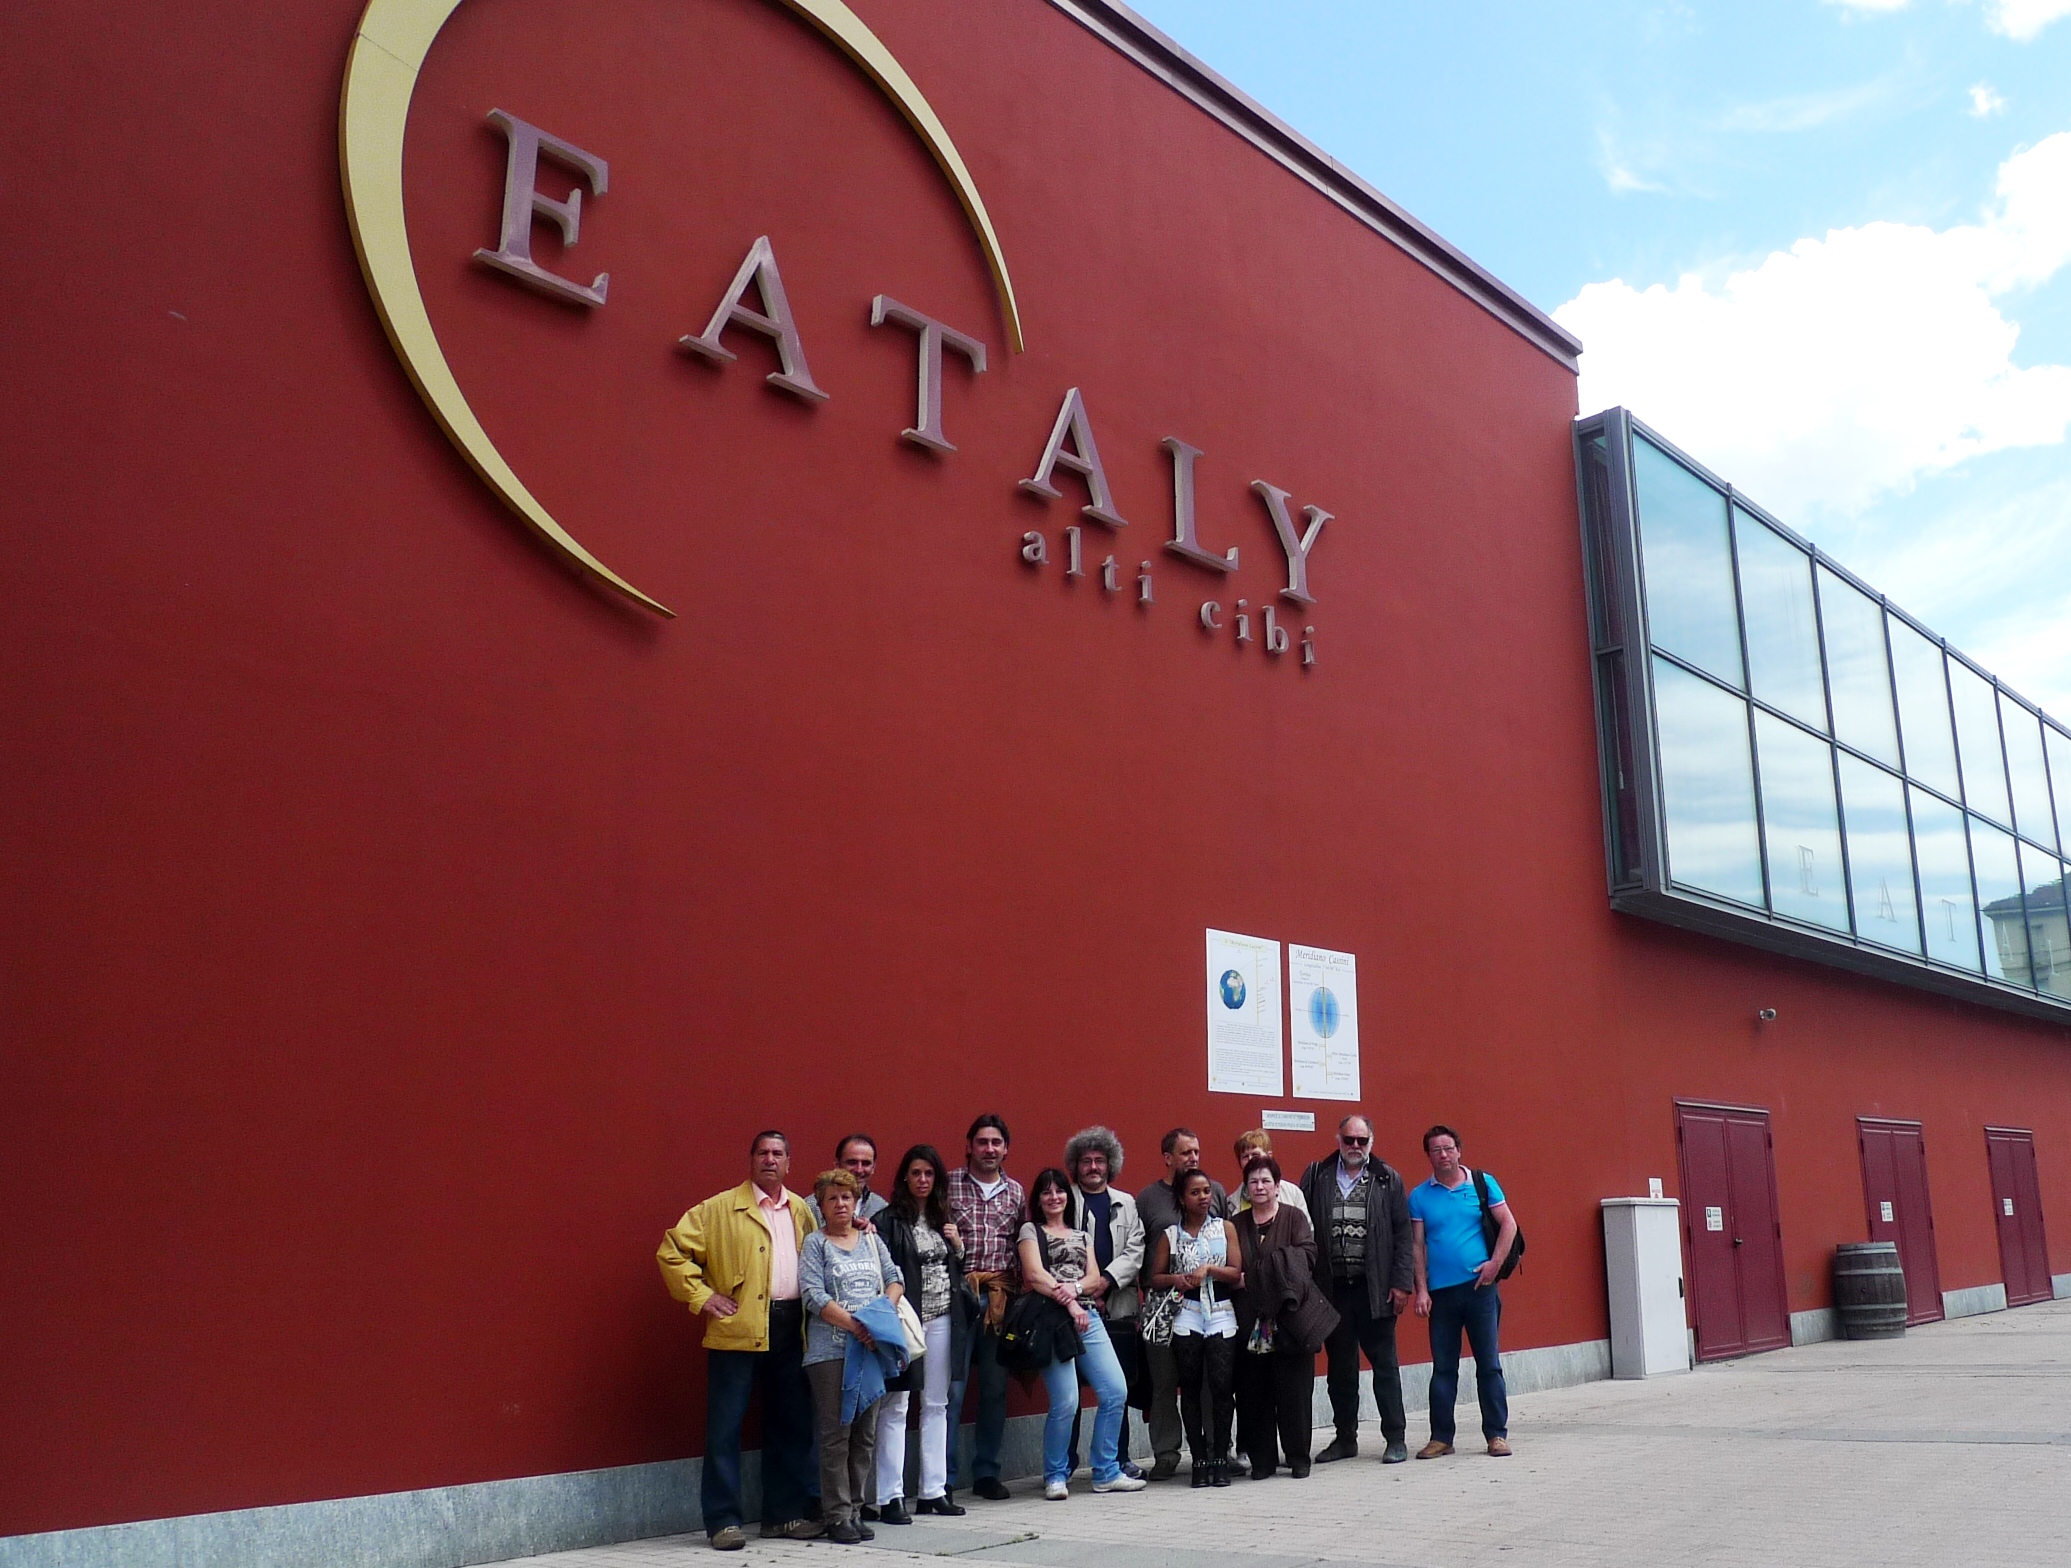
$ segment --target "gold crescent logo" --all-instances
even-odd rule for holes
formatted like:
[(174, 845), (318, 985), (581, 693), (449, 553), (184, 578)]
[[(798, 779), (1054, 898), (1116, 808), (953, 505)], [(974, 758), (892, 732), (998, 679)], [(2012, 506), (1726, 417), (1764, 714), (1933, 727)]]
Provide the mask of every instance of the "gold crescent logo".
[[(669, 617), (673, 612), (611, 571), (557, 522), (528, 490), (484, 430), (455, 379), (429, 319), (411, 257), (404, 212), (403, 149), (408, 113), (420, 70), (438, 33), (462, 0), (369, 0), (349, 53), (341, 101), (340, 152), (344, 195), (354, 243), (377, 313), (410, 378), (443, 430), (482, 479), (528, 525), (587, 572), (635, 602)], [(946, 129), (914, 82), (873, 32), (840, 0), (777, 0), (812, 24), (878, 85), (916, 132), (946, 176), (974, 231), (992, 274), (1011, 350), (1024, 347), (1017, 303), (999, 242), (979, 191)]]

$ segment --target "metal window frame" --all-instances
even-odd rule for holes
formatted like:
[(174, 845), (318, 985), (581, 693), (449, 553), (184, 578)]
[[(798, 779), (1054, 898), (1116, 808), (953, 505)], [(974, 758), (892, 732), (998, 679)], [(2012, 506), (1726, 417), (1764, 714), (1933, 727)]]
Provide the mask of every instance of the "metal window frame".
[[(1921, 900), (1911, 792), (1916, 787), (1956, 808), (1963, 823), (1980, 964), (1985, 964), (1985, 919), (1976, 891), (1976, 868), (1948, 660), (1956, 659), (2052, 728), (2064, 728), (1857, 576), (1624, 408), (1616, 407), (1574, 421), (1576, 480), (1589, 616), (1588, 640), (1596, 714), (1607, 893), (1612, 909), (1710, 936), (2062, 1025), (2071, 1021), (2071, 1002), (1934, 959), (1884, 946), (1860, 934), (1849, 873), (1845, 808), (1837, 755), (1842, 749), (1900, 782), (1923, 949), (1927, 915)], [(1754, 721), (1758, 709), (1815, 736), (1819, 730), (1755, 696), (1751, 683), (1734, 694), (1745, 702), (1764, 902), (1761, 908), (1674, 882), (1670, 863), (1654, 678), (1656, 656), (1727, 692), (1729, 684), (1650, 643), (1633, 453), (1635, 439), (1646, 439), (1719, 492), (1726, 510), (1743, 681), (1749, 681), (1744, 604), (1739, 576), (1736, 506), (1809, 556), (1828, 724), (1822, 739), (1837, 750), (1832, 771), (1850, 930), (1813, 925), (1774, 912)], [(1835, 734), (1818, 573), (1822, 567), (1883, 609), (1885, 656), (1899, 750), (1899, 768), (1848, 743)], [(1924, 635), (1941, 653), (1959, 787), (1956, 799), (1909, 775), (1888, 616)], [(1628, 755), (1636, 842), (1624, 878), (1620, 879), (1618, 757)], [(1585, 443), (1599, 436), (1604, 441), (1606, 516), (1596, 519), (1585, 473)], [(1609, 689), (1613, 653), (1622, 661), (1622, 690)], [(2028, 839), (2033, 846), (2065, 859), (2061, 851)], [(2020, 877), (2026, 933), (2026, 879)]]

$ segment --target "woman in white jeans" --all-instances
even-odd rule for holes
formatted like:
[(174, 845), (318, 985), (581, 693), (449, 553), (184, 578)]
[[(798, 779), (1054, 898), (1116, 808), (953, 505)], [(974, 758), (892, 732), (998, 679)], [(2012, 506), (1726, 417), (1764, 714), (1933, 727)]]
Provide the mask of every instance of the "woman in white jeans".
[[(879, 1232), (908, 1282), (908, 1298), (922, 1321), (926, 1349), (920, 1366), (922, 1402), (920, 1468), (915, 1512), (951, 1516), (965, 1514), (946, 1485), (949, 1432), (948, 1394), (968, 1357), (973, 1301), (963, 1282), (961, 1238), (949, 1217), (946, 1172), (941, 1156), (932, 1146), (916, 1145), (901, 1158), (888, 1206), (875, 1218)], [(877, 1410), (876, 1518), (887, 1525), (911, 1523), (904, 1501), (910, 1390), (889, 1391)]]

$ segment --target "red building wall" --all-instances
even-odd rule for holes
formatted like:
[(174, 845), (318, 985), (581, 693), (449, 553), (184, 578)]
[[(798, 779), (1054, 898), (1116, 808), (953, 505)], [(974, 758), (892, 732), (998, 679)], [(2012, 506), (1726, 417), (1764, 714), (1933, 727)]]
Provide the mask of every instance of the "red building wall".
[[(390, 351), (358, 273), (339, 195), (335, 122), (353, 0), (261, 9), (213, 1), (172, 8), (17, 7), (0, 65), (0, 110), (16, 160), (5, 338), (7, 873), (0, 1167), (11, 1222), (0, 1280), (0, 1534), (648, 1461), (701, 1450), (702, 1354), (650, 1262), (659, 1231), (693, 1200), (737, 1180), (755, 1127), (788, 1127), (806, 1171), (852, 1126), (951, 1151), (973, 1112), (1003, 1110), (1024, 1177), (1093, 1119), (1119, 1127), (1141, 1186), (1165, 1126), (1188, 1121), (1221, 1153), (1260, 1102), (1205, 1091), (1200, 934), (1209, 925), (1358, 953), (1367, 1096), (1385, 1154), (1415, 1177), (1420, 1128), (1445, 1118), (1510, 1188), (1533, 1240), (1505, 1325), (1520, 1348), (1605, 1334), (1596, 1198), (1675, 1178), (1671, 1097), (1723, 1098), (1772, 1108), (1793, 1308), (1823, 1303), (1827, 1248), (1862, 1231), (1855, 1114), (1925, 1119), (1945, 1288), (1997, 1279), (1981, 1125), (2034, 1125), (2050, 1213), (2071, 1224), (2068, 1032), (1615, 918), (1606, 910), (1564, 366), (1046, 3), (855, 0), (949, 125), (992, 211), (1020, 295), (1029, 351), (1011, 356), (972, 235), (918, 140), (855, 68), (768, 0), (513, 0), (462, 8), (435, 46), (411, 112), (407, 181), (417, 272), (462, 387), (536, 494), (606, 562), (681, 613), (667, 623), (586, 588), (514, 523), (444, 441)], [(566, 259), (540, 228), (542, 262), (613, 279), (607, 308), (577, 315), (468, 264), (495, 237), (505, 157), (489, 108), (501, 106), (612, 161)], [(1020, 494), (1067, 387), (1083, 388), (1128, 529), (1087, 546), (1154, 563), (1154, 606), (1019, 561), (1020, 536), (1083, 519)], [(767, 389), (756, 339), (723, 371), (680, 355), (757, 234), (771, 235), (826, 404), (807, 409)], [(1205, 634), (1200, 599), (1271, 601), (1284, 567), (1252, 479), (1334, 512), (1314, 555), (1316, 669)], [(989, 341), (987, 374), (949, 367), (947, 459), (911, 450), (912, 337), (866, 323), (883, 291)], [(1168, 434), (1200, 446), (1201, 533), (1245, 563), (1228, 585), (1169, 557)]]

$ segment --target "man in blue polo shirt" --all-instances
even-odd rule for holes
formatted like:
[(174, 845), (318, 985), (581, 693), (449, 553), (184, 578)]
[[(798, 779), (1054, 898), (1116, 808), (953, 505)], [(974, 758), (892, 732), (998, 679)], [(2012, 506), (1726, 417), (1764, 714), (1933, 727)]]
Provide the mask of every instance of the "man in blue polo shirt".
[(1423, 1144), (1434, 1174), (1409, 1194), (1415, 1288), (1413, 1311), (1428, 1319), (1433, 1363), (1430, 1384), (1430, 1440), (1416, 1458), (1429, 1459), (1452, 1454), (1462, 1331), (1466, 1334), (1475, 1364), (1483, 1430), (1489, 1455), (1506, 1458), (1512, 1451), (1507, 1441), (1507, 1397), (1499, 1358), (1498, 1336), (1501, 1308), (1496, 1279), (1518, 1228), (1496, 1178), (1485, 1173), (1491, 1216), (1500, 1228), (1491, 1249), (1472, 1173), (1461, 1164), (1460, 1138), (1453, 1129), (1439, 1124), (1426, 1133)]

